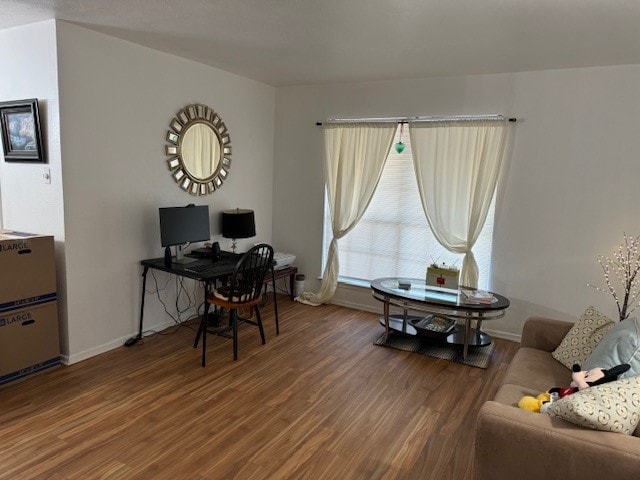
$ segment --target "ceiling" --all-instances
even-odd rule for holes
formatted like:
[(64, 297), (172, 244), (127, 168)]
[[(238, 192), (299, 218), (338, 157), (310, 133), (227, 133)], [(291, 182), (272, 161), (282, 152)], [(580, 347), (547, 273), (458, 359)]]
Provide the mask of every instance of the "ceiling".
[(56, 18), (162, 51), (190, 59), (275, 86), (388, 80), (625, 64), (640, 64), (640, 1), (636, 0), (0, 0), (0, 29)]

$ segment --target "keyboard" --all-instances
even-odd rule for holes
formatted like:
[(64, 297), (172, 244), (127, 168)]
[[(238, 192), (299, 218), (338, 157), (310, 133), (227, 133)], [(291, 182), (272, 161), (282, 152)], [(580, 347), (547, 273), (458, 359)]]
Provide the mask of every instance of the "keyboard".
[(191, 271), (197, 273), (206, 275), (213, 274), (211, 275), (218, 273), (222, 269), (226, 269), (227, 267), (226, 265), (222, 265), (211, 263), (209, 264), (190, 265), (185, 267), (185, 270)]

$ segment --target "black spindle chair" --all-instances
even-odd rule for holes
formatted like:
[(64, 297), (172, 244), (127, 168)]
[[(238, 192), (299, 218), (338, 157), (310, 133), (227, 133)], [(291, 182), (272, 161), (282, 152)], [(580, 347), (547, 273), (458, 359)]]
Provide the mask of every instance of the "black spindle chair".
[[(232, 331), (233, 347), (233, 355), (235, 361), (238, 357), (238, 326), (239, 320), (257, 326), (261, 335), (262, 345), (266, 343), (259, 307), (262, 300), (262, 288), (265, 276), (272, 266), (274, 250), (269, 244), (258, 244), (245, 253), (238, 261), (227, 285), (217, 288), (207, 296), (206, 301), (210, 304), (220, 308), (229, 310), (229, 325), (227, 329)], [(197, 346), (199, 336), (202, 335), (202, 366), (205, 367), (206, 355), (206, 337), (208, 328), (206, 316), (203, 316), (194, 346)], [(238, 313), (239, 309), (255, 311), (256, 321), (246, 318), (239, 318)], [(216, 329), (215, 333), (219, 334), (221, 329)]]

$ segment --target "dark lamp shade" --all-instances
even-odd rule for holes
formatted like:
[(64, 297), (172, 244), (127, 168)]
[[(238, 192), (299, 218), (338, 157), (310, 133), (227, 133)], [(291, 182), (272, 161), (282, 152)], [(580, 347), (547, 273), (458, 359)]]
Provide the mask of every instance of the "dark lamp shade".
[(222, 212), (222, 234), (224, 238), (229, 238), (234, 239), (254, 237), (256, 235), (254, 210), (245, 209), (234, 209), (232, 210), (227, 210)]

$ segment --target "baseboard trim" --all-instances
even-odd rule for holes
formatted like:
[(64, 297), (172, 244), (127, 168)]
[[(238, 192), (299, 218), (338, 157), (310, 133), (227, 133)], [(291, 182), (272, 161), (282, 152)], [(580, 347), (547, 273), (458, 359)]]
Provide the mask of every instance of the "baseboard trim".
[(376, 308), (370, 305), (363, 304), (341, 300), (333, 300), (329, 303), (336, 305), (354, 309), (364, 311), (375, 313), (381, 313), (383, 308)]
[[(137, 331), (103, 344), (80, 352), (69, 355), (62, 354), (60, 357), (61, 363), (68, 366), (123, 346), (125, 341), (133, 336), (137, 335)], [(332, 304), (348, 308), (380, 314), (382, 309), (374, 306), (360, 303), (341, 300), (333, 300)], [(483, 327), (483, 331), (494, 337), (500, 338), (520, 343), (521, 339), (521, 335), (511, 333)], [(162, 323), (146, 327), (145, 330), (150, 330), (161, 331), (176, 324), (170, 320)]]
[(65, 364), (71, 365), (117, 348), (123, 346), (126, 340), (136, 334), (131, 334), (131, 335), (122, 337), (92, 348), (67, 356)]
[[(61, 355), (61, 362), (65, 365), (71, 365), (123, 346), (125, 341), (130, 338), (137, 335), (137, 331), (95, 347), (76, 353), (69, 355)], [(170, 320), (159, 324), (147, 326), (145, 324), (145, 331), (161, 331), (169, 327), (177, 325), (172, 321)]]
[[(499, 338), (515, 342), (517, 343), (521, 343), (521, 335), (515, 334), (508, 332), (497, 330), (482, 328), (482, 331), (485, 332), (493, 337)], [(483, 323), (483, 328), (485, 324), (487, 324)]]

